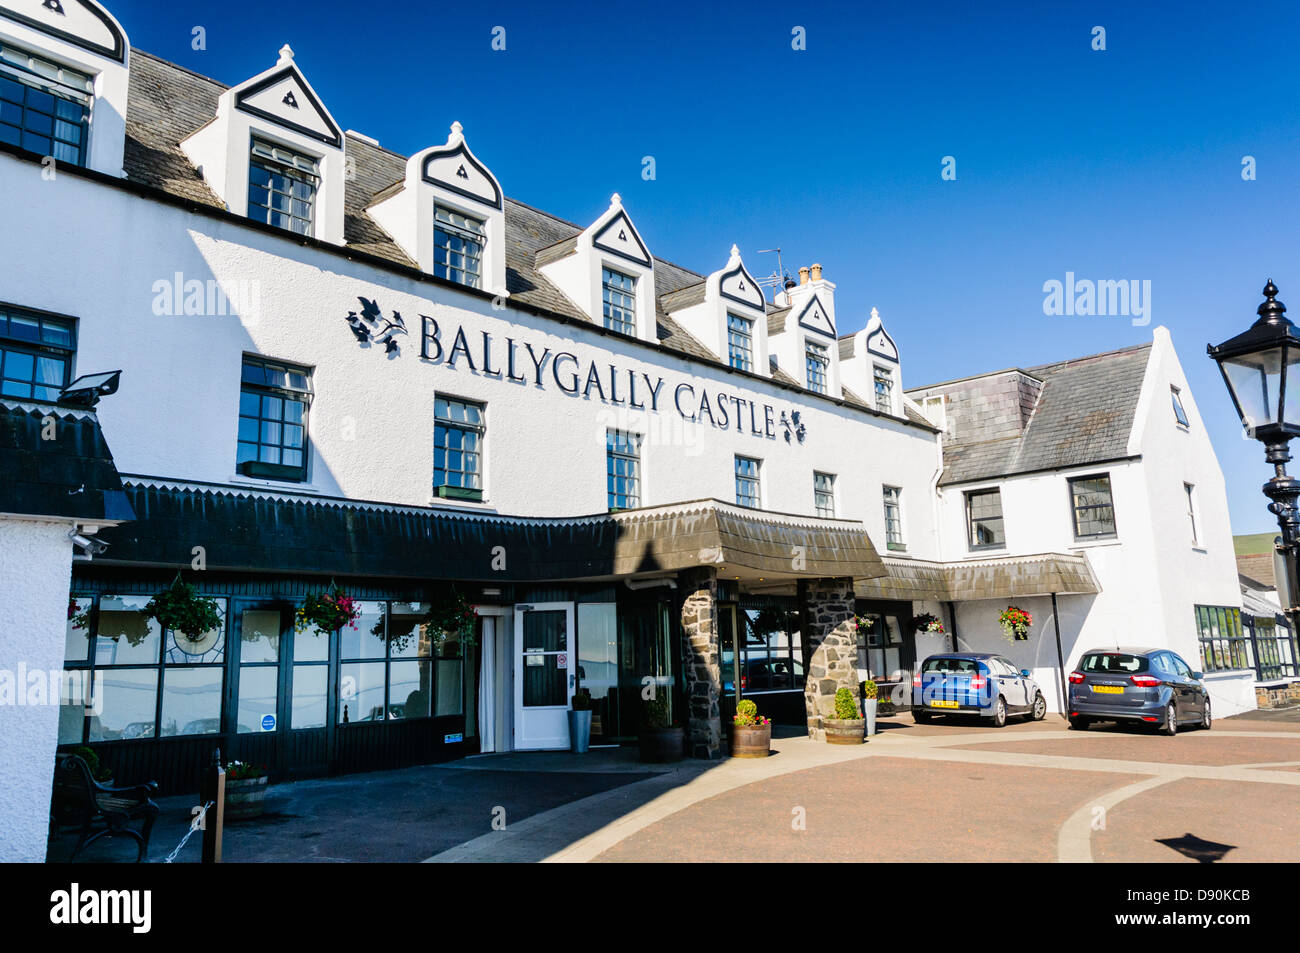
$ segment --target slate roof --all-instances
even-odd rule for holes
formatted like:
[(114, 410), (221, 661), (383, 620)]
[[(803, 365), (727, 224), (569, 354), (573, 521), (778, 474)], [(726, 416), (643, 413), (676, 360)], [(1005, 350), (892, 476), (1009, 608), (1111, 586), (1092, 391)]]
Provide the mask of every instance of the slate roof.
[(1136, 406), (1152, 345), (1145, 344), (1033, 368), (1010, 370), (907, 391), (915, 400), (942, 393), (947, 396), (946, 410), (952, 430), (944, 445), (944, 471), (939, 484), (948, 485), (1045, 470), (1081, 466), (1127, 457)]
[[(130, 520), (134, 518), (119, 475), (95, 415), (46, 406), (41, 407), (0, 401), (0, 513), (68, 518), (92, 522)], [(47, 415), (54, 416), (53, 439), (43, 439)]]

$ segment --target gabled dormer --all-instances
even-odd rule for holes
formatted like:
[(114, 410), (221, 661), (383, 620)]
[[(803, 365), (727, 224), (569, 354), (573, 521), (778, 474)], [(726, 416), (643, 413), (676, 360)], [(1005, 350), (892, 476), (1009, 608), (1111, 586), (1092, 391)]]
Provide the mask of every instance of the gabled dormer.
[(219, 98), (215, 119), (181, 142), (181, 147), (209, 185), (233, 213), (329, 242), (343, 244), (345, 170), (343, 133), (295, 63), (292, 49), (285, 45), (273, 67), (225, 91)]
[(85, 167), (113, 176), (122, 176), (128, 89), (129, 42), (119, 23), (95, 0), (0, 0), (0, 140), (62, 163)]
[(472, 152), (466, 142), (460, 122), (454, 122), (447, 143), (419, 151), (408, 159), (401, 184), (369, 207), (368, 212), (417, 263), (424, 272), (497, 295), (507, 295), (503, 192), (497, 178)]
[(621, 203), (621, 197), (615, 192), (608, 209), (580, 234), (537, 251), (536, 267), (582, 310), (595, 324), (649, 341), (655, 341), (657, 324), (653, 258)]
[(837, 398), (842, 397), (834, 298), (835, 285), (822, 277), (821, 265), (799, 268), (800, 283), (783, 291), (778, 304), (789, 309), (783, 315), (782, 325), (771, 338), (770, 349), (779, 368), (809, 390)]
[(842, 383), (876, 410), (898, 417), (904, 416), (904, 397), (901, 386), (901, 362), (897, 346), (886, 330), (877, 310), (873, 308), (866, 328), (840, 340), (840, 372)]
[(769, 372), (766, 302), (761, 287), (744, 265), (737, 246), (733, 244), (727, 264), (698, 284), (664, 296), (663, 309), (711, 351), (732, 367), (768, 376)]

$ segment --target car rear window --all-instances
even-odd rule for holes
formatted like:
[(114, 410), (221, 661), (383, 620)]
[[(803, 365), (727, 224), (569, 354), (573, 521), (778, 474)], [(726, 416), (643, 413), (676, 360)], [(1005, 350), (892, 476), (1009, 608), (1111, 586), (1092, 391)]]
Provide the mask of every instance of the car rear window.
[(956, 658), (926, 658), (921, 670), (926, 673), (976, 673), (978, 669), (978, 664), (974, 659)]
[(1147, 671), (1149, 667), (1149, 661), (1146, 657), (1120, 653), (1091, 653), (1083, 657), (1080, 664), (1080, 670), (1085, 673), (1115, 673), (1130, 674)]

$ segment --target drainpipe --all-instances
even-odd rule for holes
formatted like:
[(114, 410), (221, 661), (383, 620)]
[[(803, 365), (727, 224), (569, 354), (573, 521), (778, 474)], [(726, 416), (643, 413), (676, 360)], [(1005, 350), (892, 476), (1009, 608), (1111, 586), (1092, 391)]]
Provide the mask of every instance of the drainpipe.
[(942, 603), (946, 608), (949, 619), (949, 627), (952, 644), (952, 652), (959, 652), (956, 622), (955, 604), (951, 601)]
[(1059, 612), (1057, 600), (1057, 595), (1054, 591), (1051, 595), (1056, 647), (1058, 662), (1058, 678), (1060, 693), (1061, 714), (1066, 716), (1067, 704), (1067, 699), (1063, 657), (1059, 619)]

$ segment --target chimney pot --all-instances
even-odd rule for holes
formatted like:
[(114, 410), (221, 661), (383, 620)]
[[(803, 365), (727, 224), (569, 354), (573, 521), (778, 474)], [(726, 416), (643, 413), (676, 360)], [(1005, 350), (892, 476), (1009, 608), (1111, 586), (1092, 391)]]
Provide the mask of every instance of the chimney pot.
[(811, 267), (811, 280), (816, 281), (822, 280), (822, 265), (819, 263), (814, 263)]
[(809, 280), (809, 275), (810, 269), (806, 266), (799, 268), (799, 285), (806, 285)]

